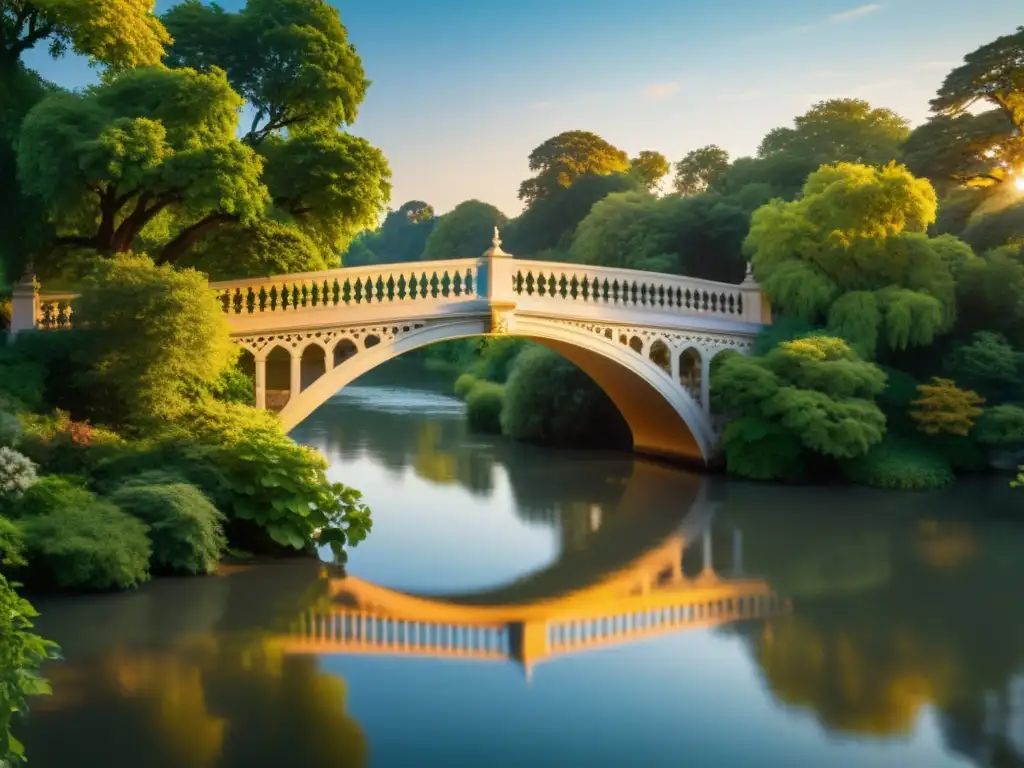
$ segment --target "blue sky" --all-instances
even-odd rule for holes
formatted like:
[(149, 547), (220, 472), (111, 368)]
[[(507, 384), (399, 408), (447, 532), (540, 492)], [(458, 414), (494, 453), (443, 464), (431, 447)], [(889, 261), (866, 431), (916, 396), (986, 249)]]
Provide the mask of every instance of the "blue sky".
[[(393, 168), (393, 207), (411, 199), (427, 200), (441, 213), (471, 197), (491, 202), (510, 215), (518, 214), (517, 185), (528, 176), (527, 155), (538, 143), (566, 129), (593, 130), (632, 155), (643, 149), (659, 150), (675, 162), (690, 150), (714, 142), (736, 155), (752, 153), (767, 130), (786, 124), (816, 101), (829, 97), (856, 96), (896, 110), (916, 124), (927, 117), (927, 104), (945, 75), (966, 53), (1024, 23), (1020, 0), (882, 0), (874, 4), (851, 0), (512, 0), (334, 0), (373, 82), (353, 130), (384, 150)], [(65, 86), (82, 85), (91, 75), (83, 63), (70, 58), (55, 63), (36, 53), (29, 62)], [(224, 8), (237, 9), (243, 0), (221, 0)], [(161, 11), (175, 0), (157, 0)]]

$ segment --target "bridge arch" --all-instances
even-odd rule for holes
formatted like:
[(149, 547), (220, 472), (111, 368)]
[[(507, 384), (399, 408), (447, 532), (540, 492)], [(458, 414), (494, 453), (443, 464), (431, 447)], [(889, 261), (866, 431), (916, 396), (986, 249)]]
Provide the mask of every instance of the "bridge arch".
[[(640, 453), (707, 464), (714, 457), (716, 437), (708, 415), (689, 391), (675, 383), (672, 363), (682, 351), (666, 337), (643, 338), (636, 330), (621, 329), (632, 343), (621, 344), (617, 333), (591, 326), (520, 317), (510, 334), (536, 341), (556, 351), (580, 367), (608, 394), (632, 430), (634, 449)], [(486, 316), (419, 321), (413, 325), (352, 328), (343, 332), (291, 333), (288, 339), (265, 337), (235, 339), (260, 362), (274, 349), (288, 350), (293, 357), (292, 389), (279, 414), (285, 428), (290, 430), (344, 386), (370, 370), (405, 353), (438, 342), (485, 335), (491, 331)], [(309, 382), (303, 374), (305, 352), (313, 345), (323, 350), (326, 373)], [(274, 391), (274, 403), (281, 403), (282, 394)], [(668, 353), (650, 355), (656, 349)], [(663, 367), (667, 358), (669, 371)]]

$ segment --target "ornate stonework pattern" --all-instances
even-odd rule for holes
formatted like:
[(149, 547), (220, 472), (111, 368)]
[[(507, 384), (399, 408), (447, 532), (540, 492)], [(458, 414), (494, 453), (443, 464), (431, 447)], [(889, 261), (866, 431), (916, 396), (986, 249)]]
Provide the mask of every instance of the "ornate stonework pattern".
[(753, 350), (754, 338), (739, 337), (726, 334), (719, 334), (677, 332), (633, 326), (614, 326), (590, 322), (575, 321), (558, 319), (547, 321), (556, 324), (582, 330), (613, 340), (625, 337), (627, 345), (635, 337), (643, 342), (640, 354), (650, 349), (655, 342), (660, 341), (666, 344), (675, 351), (682, 351), (692, 346), (703, 354), (713, 355), (725, 349), (732, 349), (742, 353), (748, 353)]
[(271, 352), (274, 347), (281, 347), (293, 354), (312, 344), (318, 344), (328, 353), (343, 339), (349, 339), (357, 349), (364, 347), (367, 337), (376, 337), (379, 343), (392, 341), (400, 336), (423, 328), (425, 323), (417, 322), (412, 324), (392, 325), (377, 324), (370, 326), (349, 327), (342, 329), (293, 332), (281, 334), (252, 334), (236, 336), (231, 339), (236, 343), (256, 356)]

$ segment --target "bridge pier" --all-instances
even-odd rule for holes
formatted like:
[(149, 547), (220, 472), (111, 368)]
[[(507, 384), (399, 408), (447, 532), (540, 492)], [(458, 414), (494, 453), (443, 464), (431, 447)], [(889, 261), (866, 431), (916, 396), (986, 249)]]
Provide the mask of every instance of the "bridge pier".
[(266, 355), (256, 355), (254, 358), (254, 377), (255, 407), (261, 410), (266, 410)]

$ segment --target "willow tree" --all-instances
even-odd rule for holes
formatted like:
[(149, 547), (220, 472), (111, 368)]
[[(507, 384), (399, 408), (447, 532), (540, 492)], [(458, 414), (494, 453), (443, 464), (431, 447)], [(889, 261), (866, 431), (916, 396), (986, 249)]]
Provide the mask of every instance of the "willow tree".
[(882, 168), (843, 163), (823, 167), (809, 176), (800, 198), (792, 202), (774, 201), (755, 212), (745, 246), (751, 255), (756, 276), (778, 312), (827, 327), (829, 331), (851, 342), (860, 354), (873, 357), (879, 344), (891, 350), (927, 345), (952, 326), (955, 319), (955, 291), (948, 241), (928, 237), (924, 231), (935, 219), (937, 202), (934, 190), (926, 180), (917, 179), (903, 167), (892, 164)]
[(729, 472), (761, 480), (799, 477), (812, 456), (850, 459), (861, 455), (884, 437), (886, 419), (874, 400), (885, 388), (886, 376), (878, 366), (864, 361), (841, 339), (819, 335), (783, 342), (760, 358), (731, 354), (712, 369), (712, 408), (734, 417), (726, 429), (722, 440)]

